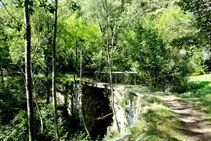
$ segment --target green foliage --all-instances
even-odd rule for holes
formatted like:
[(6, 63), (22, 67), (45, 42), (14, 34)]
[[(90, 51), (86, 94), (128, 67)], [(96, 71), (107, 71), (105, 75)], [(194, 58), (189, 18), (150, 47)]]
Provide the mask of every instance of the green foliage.
[(23, 110), (20, 110), (19, 112), (11, 122), (6, 126), (2, 126), (2, 129), (3, 133), (0, 137), (1, 139), (6, 141), (9, 140), (16, 140), (16, 139), (20, 140), (24, 140), (28, 138), (27, 135), (27, 122), (28, 124), (27, 116), (27, 112)]
[[(67, 66), (72, 65), (73, 69), (79, 70), (79, 63), (80, 63), (79, 59), (80, 55), (80, 51), (82, 51), (83, 59), (83, 67), (85, 67), (84, 65), (89, 68), (94, 66), (87, 66), (92, 63), (91, 62), (92, 57), (98, 53), (97, 51), (99, 46), (101, 46), (101, 34), (98, 26), (94, 24), (90, 23), (87, 24), (77, 13), (75, 13), (70, 16), (65, 19), (67, 20), (63, 20), (63, 18), (59, 19), (59, 21), (62, 24), (58, 27), (62, 34), (60, 38), (59, 39), (59, 46), (58, 51), (63, 58), (64, 58), (65, 55), (65, 59), (69, 62), (68, 63), (64, 65)], [(65, 30), (63, 29), (64, 27), (65, 25)]]
[(143, 24), (138, 21), (133, 25), (135, 28), (128, 28), (129, 32), (125, 32), (120, 40), (118, 44), (124, 48), (123, 52), (131, 55), (128, 58), (128, 67), (129, 65), (133, 71), (138, 71), (139, 83), (144, 83), (155, 87), (159, 87), (165, 90), (177, 91), (183, 84), (185, 87), (185, 78), (184, 78), (187, 74), (188, 64), (187, 60), (187, 56), (181, 56), (179, 50), (170, 48), (162, 39), (158, 34), (158, 31), (150, 27), (143, 27)]
[(0, 120), (2, 123), (2, 125), (5, 125), (9, 123), (9, 121), (13, 119), (15, 115), (19, 112), (20, 109), (26, 109), (25, 96), (24, 81), (23, 77), (19, 76), (21, 77), (16, 76), (18, 77), (9, 78), (11, 77), (6, 77), (7, 80), (5, 82), (6, 87), (5, 87), (1, 85), (0, 88), (0, 102), (1, 100), (0, 107)]
[(163, 38), (163, 40), (167, 42), (171, 41), (176, 38), (181, 38), (189, 32), (190, 32), (190, 28), (189, 24), (190, 20), (190, 17), (185, 14), (179, 7), (174, 6), (170, 6), (166, 9), (162, 11), (164, 12), (160, 15), (156, 17), (156, 20), (154, 20), (154, 25), (157, 30), (158, 28), (158, 30), (159, 35)]
[(211, 23), (210, 25), (211, 17), (211, 12), (210, 8), (211, 4), (210, 1), (204, 0), (182, 0), (177, 3), (183, 9), (187, 11), (193, 12), (194, 13), (194, 17), (192, 21), (193, 21), (193, 25), (195, 25), (199, 30), (197, 34), (197, 37), (199, 34), (199, 39), (200, 37), (202, 43), (205, 44), (209, 44), (210, 46), (211, 40)]
[[(36, 140), (54, 140), (55, 138), (54, 119), (53, 112), (53, 108), (51, 104), (49, 104), (41, 108), (41, 112), (40, 116), (35, 110), (35, 114), (34, 120), (35, 124)], [(24, 140), (28, 138), (28, 133), (27, 126), (28, 122), (27, 117), (27, 111), (23, 110), (18, 111), (20, 112), (9, 122), (10, 123), (5, 125), (0, 128), (2, 132), (0, 135), (0, 139), (6, 141), (19, 139), (17, 140)], [(75, 123), (79, 124), (76, 117), (74, 120), (72, 117), (66, 117), (63, 115), (61, 110), (58, 110), (59, 119), (58, 120), (59, 124), (59, 128), (61, 136), (61, 140), (68, 140), (72, 139), (75, 140), (79, 140), (83, 138), (85, 138), (85, 134), (79, 133), (77, 133), (77, 125), (75, 125)], [(42, 118), (44, 130), (41, 133), (41, 123), (40, 118)], [(75, 134), (75, 137), (71, 135), (71, 134)]]

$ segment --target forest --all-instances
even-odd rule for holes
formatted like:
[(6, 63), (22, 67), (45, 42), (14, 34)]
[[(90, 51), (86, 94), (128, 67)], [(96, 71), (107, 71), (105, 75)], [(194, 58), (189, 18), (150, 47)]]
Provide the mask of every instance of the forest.
[[(0, 140), (7, 141), (26, 140), (33, 141), (70, 140), (74, 141), (87, 140), (101, 140), (105, 141), (114, 140), (128, 134), (127, 140), (140, 140), (144, 141), (157, 140), (166, 141), (193, 140), (198, 139), (205, 141), (211, 141), (211, 39), (211, 0), (206, 0), (0, 0), (0, 133)], [(208, 132), (194, 131), (192, 126), (182, 121), (186, 116), (176, 112), (165, 98), (170, 96), (174, 97), (169, 100), (176, 101), (180, 105), (187, 104), (185, 108), (190, 107), (202, 116), (198, 120), (202, 121), (203, 125), (202, 130), (207, 126)], [(127, 99), (133, 99), (131, 94), (122, 95), (120, 100), (117, 93), (127, 93), (127, 91), (144, 95), (141, 101), (138, 97), (136, 103), (141, 103), (141, 111), (134, 123), (129, 120), (127, 128), (119, 121), (123, 115), (126, 119), (129, 112)], [(96, 83), (105, 82), (105, 87), (109, 84), (110, 91), (95, 88), (91, 89), (85, 88), (91, 81)], [(86, 99), (94, 102), (96, 98), (99, 98), (88, 115), (89, 108)], [(123, 107), (125, 114), (121, 115), (119, 111)], [(105, 96), (94, 96), (90, 93), (100, 94)], [(99, 112), (99, 109), (105, 109), (105, 113)], [(101, 127), (100, 121), (104, 122), (105, 126)], [(136, 104), (133, 108), (139, 109)], [(106, 109), (105, 105), (110, 105)], [(96, 117), (90, 116), (96, 114)], [(121, 90), (116, 91), (119, 87)]]

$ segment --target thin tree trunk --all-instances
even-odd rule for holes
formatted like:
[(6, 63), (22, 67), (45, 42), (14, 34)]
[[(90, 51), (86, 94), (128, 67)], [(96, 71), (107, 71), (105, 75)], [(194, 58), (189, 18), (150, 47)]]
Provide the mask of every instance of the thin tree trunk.
[(34, 141), (35, 139), (34, 129), (33, 108), (32, 91), (32, 86), (31, 73), (31, 69), (30, 65), (31, 61), (30, 57), (31, 51), (31, 37), (30, 20), (30, 16), (28, 8), (28, 0), (24, 0), (24, 11), (25, 29), (25, 80), (26, 94), (27, 104), (28, 122), (28, 129), (29, 141)]
[[(76, 61), (75, 66), (75, 71), (77, 71), (77, 63), (78, 61), (77, 56), (78, 52), (77, 54), (78, 51), (77, 46), (77, 40), (76, 43), (76, 59), (75, 57)], [(75, 87), (76, 85), (76, 76), (74, 72), (74, 77)]]
[(40, 113), (39, 107), (37, 103), (36, 92), (36, 87), (34, 83), (33, 77), (32, 76), (32, 81), (34, 92), (34, 99), (35, 105), (37, 109), (39, 115), (41, 127), (41, 133), (43, 133), (43, 122), (41, 112)]
[(111, 64), (112, 59), (113, 49), (114, 39), (116, 24), (116, 18), (115, 21), (115, 27), (113, 32), (112, 41), (111, 58), (109, 54), (109, 41), (108, 37), (109, 39), (108, 28), (108, 12), (107, 14), (107, 22), (106, 20), (107, 26), (107, 42), (108, 56), (109, 71), (110, 80), (110, 84), (112, 99), (112, 107), (114, 115), (115, 120), (117, 125), (118, 133), (120, 133), (120, 129), (117, 118), (114, 104), (114, 96), (113, 87), (112, 74), (111, 70), (112, 62)]
[(80, 75), (79, 86), (79, 90), (80, 100), (79, 98), (80, 102), (80, 105), (79, 103), (80, 107), (80, 111), (82, 119), (83, 124), (87, 133), (90, 138), (90, 140), (92, 140), (91, 136), (85, 121), (84, 118), (82, 111), (82, 101), (81, 103), (82, 97), (81, 83), (82, 73), (82, 51), (80, 51)]
[(76, 56), (75, 60), (76, 58), (75, 70), (77, 69), (77, 65), (78, 59), (77, 57), (78, 55), (77, 42), (76, 40)]
[[(117, 120), (116, 113), (114, 105), (114, 98), (113, 85), (112, 78), (111, 65), (112, 57), (113, 49), (114, 37), (115, 31), (113, 32), (112, 41), (112, 47), (111, 54), (111, 58), (110, 60), (109, 42), (109, 38), (108, 27), (109, 29), (108, 24), (109, 9), (110, 5), (108, 8), (108, 4), (107, 0), (105, 2), (105, 6), (102, 0), (101, 1), (103, 5), (103, 7), (106, 12), (106, 20), (107, 36), (107, 48), (108, 58), (109, 70), (110, 80), (110, 84), (112, 99), (112, 108), (114, 115), (115, 120), (117, 125), (118, 133), (120, 133), (120, 128)], [(116, 27), (116, 18), (115, 20), (115, 29)]]
[(73, 112), (74, 108), (74, 103), (73, 105), (74, 101), (74, 85), (72, 81), (71, 85), (71, 89), (70, 87), (71, 93), (71, 113), (73, 117), (74, 115), (74, 110)]
[(50, 102), (50, 89), (49, 85), (48, 72), (46, 72), (45, 76), (47, 80), (45, 84), (46, 86), (46, 92), (47, 96), (46, 100), (46, 104), (49, 104)]
[(49, 104), (50, 102), (50, 92), (49, 81), (47, 79), (46, 86), (46, 92), (47, 90), (46, 94), (47, 92), (47, 97), (46, 104)]
[(56, 39), (57, 25), (57, 6), (58, 0), (55, 0), (55, 4), (54, 19), (53, 33), (52, 46), (52, 56), (53, 54), (52, 63), (52, 91), (53, 103), (54, 115), (55, 129), (56, 141), (60, 141), (60, 138), (58, 126), (58, 120), (57, 107), (56, 92), (56, 79), (55, 81), (56, 75), (56, 51), (55, 47), (56, 43)]
[(3, 86), (5, 86), (4, 81), (3, 69), (0, 69), (1, 73), (1, 77)]

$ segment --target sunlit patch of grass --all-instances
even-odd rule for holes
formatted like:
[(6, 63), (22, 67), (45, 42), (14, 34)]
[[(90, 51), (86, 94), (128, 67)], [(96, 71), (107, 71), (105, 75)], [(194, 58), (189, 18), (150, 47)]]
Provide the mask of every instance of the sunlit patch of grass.
[(177, 96), (182, 98), (183, 100), (187, 101), (192, 105), (194, 109), (204, 113), (209, 117), (211, 116), (211, 73), (209, 74), (197, 76), (191, 76), (190, 79), (189, 84), (190, 82), (191, 88), (190, 86), (190, 91), (180, 94), (177, 94)]
[(34, 76), (37, 80), (38, 79), (41, 80), (47, 78), (44, 76), (45, 75), (40, 73)]
[(203, 81), (201, 80), (205, 81), (207, 80), (210, 81), (211, 79), (211, 73), (208, 74), (196, 76), (190, 76), (190, 81)]
[[(64, 81), (74, 81), (74, 74), (58, 74), (56, 78), (57, 80)], [(75, 75), (75, 79), (78, 80), (79, 80), (79, 79), (78, 75)]]
[(130, 140), (134, 140), (151, 141), (151, 140), (162, 141), (170, 140), (175, 141), (182, 139), (182, 134), (180, 130), (178, 130), (182, 128), (182, 126), (177, 117), (172, 111), (171, 109), (161, 104), (155, 102), (150, 104), (149, 105), (144, 107), (142, 113), (141, 113), (139, 118), (135, 125), (133, 126), (132, 131), (133, 133)]

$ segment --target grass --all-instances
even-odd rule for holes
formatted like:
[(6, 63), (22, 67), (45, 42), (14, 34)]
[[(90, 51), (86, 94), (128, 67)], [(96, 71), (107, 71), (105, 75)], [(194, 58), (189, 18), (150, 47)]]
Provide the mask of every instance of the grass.
[[(182, 94), (177, 94), (175, 95), (181, 98), (185, 101), (189, 103), (194, 109), (200, 112), (202, 112), (208, 116), (206, 117), (211, 117), (211, 72), (210, 74), (195, 76), (191, 76), (189, 82), (190, 86), (190, 90), (188, 92), (180, 93)], [(211, 119), (210, 120), (211, 122)]]
[(134, 134), (132, 135), (130, 140), (134, 140), (151, 141), (151, 140), (162, 141), (170, 140), (174, 141), (181, 140), (182, 138), (182, 134), (180, 130), (182, 128), (182, 124), (178, 121), (177, 116), (173, 113), (171, 109), (161, 104), (159, 104), (155, 102), (154, 102), (144, 107), (142, 112), (140, 115), (139, 119), (136, 123), (132, 129), (132, 131)]
[[(139, 86), (139, 88), (149, 91), (147, 92), (139, 91), (143, 94), (151, 99), (151, 102), (146, 101), (142, 100), (143, 105), (143, 109), (138, 120), (132, 129), (133, 135), (132, 135), (130, 140), (155, 141), (153, 140), (160, 141), (177, 141), (183, 139), (183, 135), (182, 131), (183, 127), (182, 123), (179, 121), (177, 115), (170, 109), (168, 105), (165, 101), (161, 100), (150, 94), (150, 92), (154, 92), (158, 90), (157, 89), (153, 89), (150, 87), (145, 87)], [(135, 90), (139, 92), (137, 89)]]

